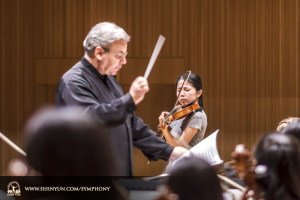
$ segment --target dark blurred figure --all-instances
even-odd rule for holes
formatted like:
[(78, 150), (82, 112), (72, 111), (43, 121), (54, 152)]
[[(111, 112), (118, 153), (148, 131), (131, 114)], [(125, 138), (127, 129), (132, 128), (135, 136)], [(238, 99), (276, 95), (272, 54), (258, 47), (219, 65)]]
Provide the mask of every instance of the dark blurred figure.
[(277, 132), (281, 132), (285, 129), (284, 128), (288, 126), (288, 124), (289, 124), (294, 121), (299, 120), (300, 120), (300, 118), (294, 117), (289, 117), (285, 119), (283, 119), (283, 120), (279, 122), (277, 129)]
[(109, 145), (104, 136), (105, 129), (99, 130), (99, 124), (97, 127), (88, 115), (83, 115), (81, 109), (74, 108), (64, 109), (52, 109), (42, 110), (31, 118), (25, 129), (25, 140), (26, 144), (27, 160), (30, 166), (41, 173), (44, 176), (111, 176), (115, 174), (113, 159), (114, 157)]
[(255, 151), (254, 156), (257, 161), (257, 165), (266, 166), (266, 172), (259, 177), (257, 179), (258, 186), (263, 193), (266, 200), (296, 200), (300, 199), (300, 162), (299, 143), (294, 137), (277, 133), (273, 133), (265, 136), (259, 141), (256, 147)]
[(48, 200), (52, 200), (61, 199), (65, 200), (72, 199), (92, 199), (96, 198), (113, 199), (127, 199), (128, 195), (127, 191), (117, 184), (112, 176), (116, 175), (115, 158), (115, 154), (110, 148), (111, 144), (107, 141), (107, 134), (110, 134), (109, 130), (98, 124), (87, 114), (79, 108), (71, 107), (66, 108), (54, 108), (43, 109), (32, 117), (25, 127), (25, 138), (27, 157), (27, 162), (30, 170), (41, 176), (34, 179), (25, 179), (28, 183), (22, 185), (30, 184), (34, 186), (45, 187), (83, 187), (109, 187), (109, 192), (89, 192), (83, 191), (67, 192), (63, 191), (53, 192), (39, 192), (41, 193), (32, 192), (23, 197), (25, 199), (35, 199), (44, 198)]
[(186, 158), (179, 161), (173, 168), (167, 181), (167, 185), (168, 185), (171, 191), (178, 195), (180, 200), (223, 200), (222, 192), (219, 180), (214, 169), (205, 161), (198, 158), (192, 158)]
[(286, 128), (282, 131), (282, 133), (287, 135), (291, 135), (298, 139), (299, 143), (300, 141), (300, 120), (293, 120), (292, 122), (288, 124)]

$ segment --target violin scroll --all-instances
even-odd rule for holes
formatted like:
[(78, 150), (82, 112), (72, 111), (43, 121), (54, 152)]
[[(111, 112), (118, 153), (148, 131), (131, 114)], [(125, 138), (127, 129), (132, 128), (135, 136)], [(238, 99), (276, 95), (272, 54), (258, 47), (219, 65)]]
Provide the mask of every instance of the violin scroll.
[(250, 190), (254, 191), (254, 195), (255, 199), (261, 199), (261, 195), (258, 189), (256, 182), (255, 164), (251, 161), (250, 160), (250, 153), (248, 149), (246, 149), (244, 144), (240, 144), (236, 146), (235, 150), (231, 155), (235, 161), (235, 168), (239, 177), (244, 179), (243, 180), (245, 185), (248, 186), (249, 190)]

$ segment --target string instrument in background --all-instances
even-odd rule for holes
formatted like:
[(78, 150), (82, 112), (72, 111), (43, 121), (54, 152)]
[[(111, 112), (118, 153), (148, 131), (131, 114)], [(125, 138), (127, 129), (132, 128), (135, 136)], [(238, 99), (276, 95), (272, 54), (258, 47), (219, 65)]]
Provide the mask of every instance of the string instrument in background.
[(240, 144), (236, 146), (235, 151), (230, 155), (233, 157), (234, 161), (234, 166), (239, 178), (243, 179), (244, 183), (249, 189), (250, 190), (254, 191), (254, 199), (259, 200), (257, 199), (262, 199), (262, 197), (261, 193), (258, 188), (257, 183), (257, 176), (261, 175), (262, 174), (266, 171), (266, 167), (264, 166), (258, 165), (260, 166), (254, 166), (256, 165), (253, 160), (250, 160), (250, 154), (249, 150), (246, 149), (244, 144)]

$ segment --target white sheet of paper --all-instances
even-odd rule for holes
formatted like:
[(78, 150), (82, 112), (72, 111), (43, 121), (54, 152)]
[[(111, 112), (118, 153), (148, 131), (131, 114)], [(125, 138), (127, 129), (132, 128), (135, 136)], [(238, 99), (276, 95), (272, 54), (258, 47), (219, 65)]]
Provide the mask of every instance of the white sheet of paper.
[(160, 35), (157, 42), (153, 52), (150, 60), (145, 73), (144, 78), (147, 79), (150, 73), (155, 62), (165, 40), (165, 36), (164, 38), (162, 35)]
[(188, 151), (181, 156), (181, 157), (174, 161), (172, 166), (173, 166), (180, 160), (184, 158), (191, 157), (195, 157), (200, 158), (206, 161), (211, 165), (215, 165), (219, 164), (223, 162), (223, 160), (221, 160), (217, 149), (217, 135), (219, 131), (220, 130), (217, 130), (209, 136), (193, 147)]

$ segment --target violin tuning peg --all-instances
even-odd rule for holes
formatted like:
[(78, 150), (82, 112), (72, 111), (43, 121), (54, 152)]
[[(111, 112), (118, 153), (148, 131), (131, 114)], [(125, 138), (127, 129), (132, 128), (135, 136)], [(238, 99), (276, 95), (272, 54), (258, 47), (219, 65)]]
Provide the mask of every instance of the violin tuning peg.
[(157, 131), (161, 131), (159, 124), (157, 127)]

